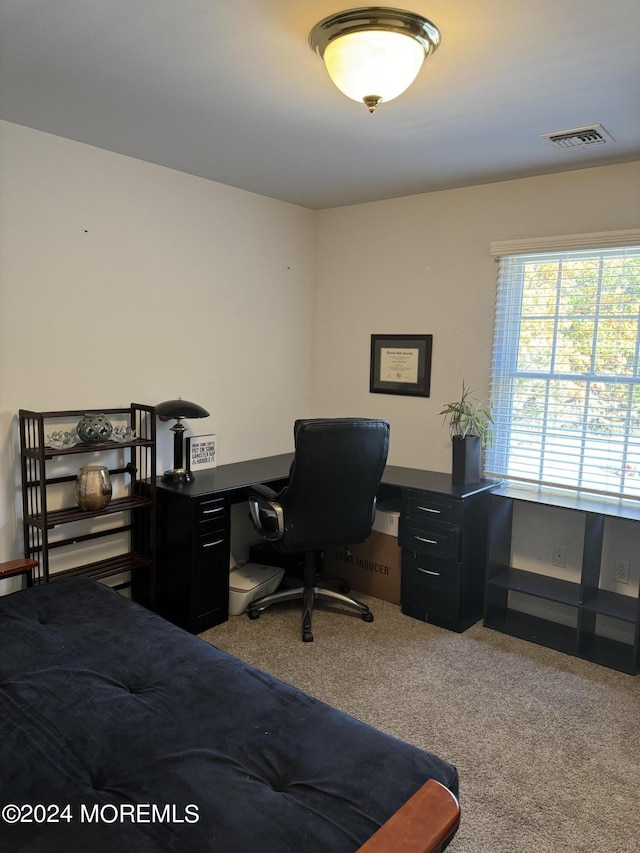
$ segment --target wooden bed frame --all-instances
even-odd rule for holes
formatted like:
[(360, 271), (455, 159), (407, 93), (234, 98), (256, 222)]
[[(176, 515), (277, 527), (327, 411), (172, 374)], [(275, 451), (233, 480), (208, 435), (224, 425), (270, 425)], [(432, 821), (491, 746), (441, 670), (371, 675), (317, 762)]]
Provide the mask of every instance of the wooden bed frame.
[(440, 853), (455, 834), (460, 821), (460, 808), (456, 797), (444, 786), (435, 780), (429, 780), (359, 848), (358, 853)]

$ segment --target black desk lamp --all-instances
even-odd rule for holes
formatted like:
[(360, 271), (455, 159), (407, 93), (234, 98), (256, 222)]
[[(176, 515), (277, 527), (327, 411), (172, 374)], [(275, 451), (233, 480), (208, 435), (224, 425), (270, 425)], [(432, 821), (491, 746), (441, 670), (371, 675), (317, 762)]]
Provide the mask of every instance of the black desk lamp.
[(194, 479), (194, 475), (184, 464), (183, 438), (186, 427), (180, 422), (184, 418), (203, 418), (209, 416), (209, 412), (197, 404), (179, 398), (160, 403), (155, 408), (156, 414), (164, 421), (175, 418), (177, 421), (171, 429), (174, 434), (174, 468), (166, 471), (161, 480), (174, 483), (190, 482)]

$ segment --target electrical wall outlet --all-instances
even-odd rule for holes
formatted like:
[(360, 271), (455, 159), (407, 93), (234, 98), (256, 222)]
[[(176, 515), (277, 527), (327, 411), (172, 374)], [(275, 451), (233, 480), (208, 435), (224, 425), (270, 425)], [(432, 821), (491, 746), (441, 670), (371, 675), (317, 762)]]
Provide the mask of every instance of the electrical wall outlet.
[(565, 568), (567, 564), (567, 546), (561, 545), (553, 545), (552, 565), (558, 567)]
[(621, 559), (616, 559), (614, 566), (614, 580), (618, 583), (628, 584), (630, 577), (630, 566), (629, 561)]

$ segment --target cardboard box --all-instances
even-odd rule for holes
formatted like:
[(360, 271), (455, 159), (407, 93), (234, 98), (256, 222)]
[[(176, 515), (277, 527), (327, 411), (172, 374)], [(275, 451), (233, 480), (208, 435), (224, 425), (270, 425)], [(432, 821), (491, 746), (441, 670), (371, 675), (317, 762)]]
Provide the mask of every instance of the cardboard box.
[(376, 512), (376, 517), (371, 535), (365, 542), (347, 547), (327, 549), (324, 554), (323, 572), (326, 578), (341, 577), (348, 583), (355, 594), (361, 592), (400, 605), (401, 547), (397, 544), (399, 511), (380, 507)]

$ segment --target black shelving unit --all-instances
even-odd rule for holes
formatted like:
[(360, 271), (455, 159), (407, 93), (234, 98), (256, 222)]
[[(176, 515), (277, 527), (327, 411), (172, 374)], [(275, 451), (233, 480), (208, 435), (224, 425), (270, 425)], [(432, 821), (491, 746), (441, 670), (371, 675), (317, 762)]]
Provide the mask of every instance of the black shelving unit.
[[(506, 485), (491, 493), (484, 626), (631, 674), (636, 674), (640, 666), (640, 604), (638, 592), (628, 595), (601, 588), (602, 555), (605, 526), (608, 517), (640, 522), (640, 506), (631, 501), (611, 501)], [(514, 505), (518, 500), (582, 513), (584, 521), (583, 556), (579, 582), (572, 582), (545, 574), (522, 570), (511, 565), (511, 546)], [(567, 624), (523, 612), (511, 606), (510, 597), (513, 592), (533, 599), (563, 605)], [(598, 617), (606, 617), (625, 628), (630, 640), (626, 642), (607, 637), (598, 626)]]
[[(37, 561), (33, 579), (35, 584), (47, 583), (71, 576), (84, 576), (99, 580), (121, 576), (118, 588), (130, 587), (133, 598), (150, 607), (154, 607), (155, 587), (156, 464), (156, 421), (154, 407), (133, 403), (126, 407), (101, 409), (101, 413), (132, 430), (135, 437), (124, 442), (108, 441), (91, 445), (80, 443), (70, 447), (58, 448), (47, 445), (47, 435), (80, 420), (88, 410), (66, 410), (43, 412), (19, 411), (24, 543), (24, 556)], [(74, 505), (57, 506), (52, 498), (56, 489), (67, 495), (76, 479), (78, 467), (102, 457), (115, 464), (108, 470), (114, 484), (118, 483), (118, 493), (103, 510), (85, 511)], [(53, 570), (51, 556), (60, 548), (72, 553), (76, 545), (113, 541), (115, 537), (128, 543), (116, 554), (109, 554), (100, 559), (76, 564), (70, 556), (70, 566)], [(72, 525), (68, 532), (52, 537), (50, 532)], [(89, 522), (103, 517), (108, 521), (95, 527)]]

